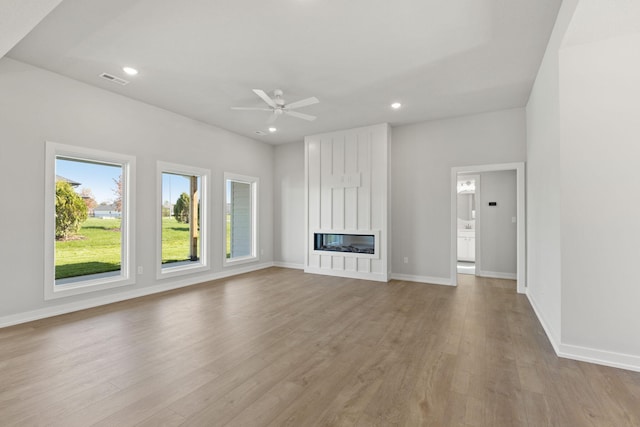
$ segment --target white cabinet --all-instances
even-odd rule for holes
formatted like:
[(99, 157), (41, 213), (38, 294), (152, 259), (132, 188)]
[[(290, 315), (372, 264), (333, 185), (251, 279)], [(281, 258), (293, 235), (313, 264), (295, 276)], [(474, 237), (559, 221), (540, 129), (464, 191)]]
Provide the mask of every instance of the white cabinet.
[(468, 261), (475, 262), (475, 230), (459, 230), (457, 240), (457, 253), (459, 261)]

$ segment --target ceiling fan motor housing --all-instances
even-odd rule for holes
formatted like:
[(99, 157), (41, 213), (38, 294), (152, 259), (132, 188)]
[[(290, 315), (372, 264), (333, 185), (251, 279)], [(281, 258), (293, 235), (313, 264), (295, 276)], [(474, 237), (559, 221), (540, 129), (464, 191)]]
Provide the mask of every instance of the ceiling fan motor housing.
[(274, 100), (277, 105), (282, 107), (283, 106), (285, 105), (285, 101), (282, 97), (283, 95), (283, 91), (279, 89), (275, 89), (277, 90), (274, 90)]

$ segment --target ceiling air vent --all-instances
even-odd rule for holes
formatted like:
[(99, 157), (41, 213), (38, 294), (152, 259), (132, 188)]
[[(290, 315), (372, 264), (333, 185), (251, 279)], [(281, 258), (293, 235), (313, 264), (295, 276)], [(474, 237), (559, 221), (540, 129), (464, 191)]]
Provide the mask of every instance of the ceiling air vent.
[(112, 75), (107, 73), (104, 73), (100, 74), (100, 77), (104, 79), (120, 85), (126, 85), (130, 82), (128, 81), (123, 79)]

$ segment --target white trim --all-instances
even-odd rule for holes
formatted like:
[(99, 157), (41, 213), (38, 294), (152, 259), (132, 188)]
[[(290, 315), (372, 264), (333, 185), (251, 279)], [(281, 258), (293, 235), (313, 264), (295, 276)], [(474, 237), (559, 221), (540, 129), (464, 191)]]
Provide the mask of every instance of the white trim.
[[(466, 166), (462, 167), (452, 167), (451, 171), (450, 192), (451, 196), (450, 205), (450, 215), (451, 219), (450, 223), (450, 264), (451, 284), (457, 287), (457, 218), (455, 214), (457, 210), (457, 178), (458, 174), (472, 174), (486, 172), (516, 170), (517, 195), (517, 292), (523, 294), (526, 292), (526, 240), (525, 193), (526, 189), (525, 180), (525, 162), (510, 163)], [(478, 251), (476, 251), (476, 257), (478, 257)], [(479, 208), (475, 213), (478, 214)]]
[(560, 349), (557, 353), (559, 357), (601, 365), (633, 371), (640, 372), (640, 356), (621, 353), (567, 344), (561, 344)]
[(453, 286), (449, 278), (439, 277), (422, 276), (402, 274), (396, 273), (391, 273), (391, 279), (398, 280), (416, 282), (427, 284)]
[[(260, 258), (258, 254), (259, 241), (258, 218), (259, 214), (258, 205), (259, 178), (255, 177), (237, 174), (229, 172), (224, 172), (223, 187), (223, 204), (222, 208), (223, 230), (222, 236), (223, 248), (223, 267), (229, 267), (234, 265), (243, 264), (259, 261)], [(243, 257), (231, 258), (226, 258), (227, 248), (226, 230), (227, 224), (226, 205), (231, 202), (227, 200), (227, 180), (245, 183), (250, 185), (251, 199), (251, 254)]]
[[(44, 246), (44, 299), (48, 300), (135, 284), (135, 275), (134, 271), (136, 250), (135, 245), (135, 191), (136, 187), (135, 178), (136, 157), (128, 155), (46, 141), (45, 146), (45, 155)], [(106, 275), (100, 274), (83, 276), (85, 280), (79, 279), (56, 285), (55, 271), (55, 182), (57, 157), (63, 157), (75, 160), (117, 165), (123, 169), (121, 177), (124, 193), (122, 202), (121, 227), (121, 268), (118, 275)]]
[(326, 275), (338, 277), (342, 277), (366, 280), (385, 282), (388, 282), (389, 278), (385, 274), (381, 273), (374, 273), (362, 272), (346, 270), (334, 270), (326, 268), (308, 267), (308, 266), (304, 268), (304, 272), (313, 274)]
[(559, 335), (550, 326), (543, 317), (533, 296), (527, 290), (526, 295), (537, 318), (544, 330), (549, 341), (558, 357), (591, 363), (617, 368), (640, 372), (640, 356), (614, 352), (586, 347), (562, 343)]
[(560, 336), (556, 332), (545, 320), (541, 313), (535, 300), (529, 291), (527, 289), (526, 295), (529, 301), (531, 306), (546, 334), (556, 354), (559, 354)]
[(513, 273), (498, 272), (488, 271), (478, 271), (480, 272), (476, 272), (476, 276), (488, 278), (504, 279), (517, 280), (517, 274)]
[(287, 268), (291, 269), (304, 270), (304, 264), (293, 263), (277, 261), (273, 263), (275, 267)]
[(81, 301), (63, 304), (29, 311), (0, 317), (0, 328), (64, 314), (131, 299), (159, 293), (171, 290), (195, 285), (272, 267), (274, 263), (265, 263), (252, 266), (227, 270), (193, 278), (185, 278), (138, 289), (134, 289), (110, 295), (93, 298)]
[[(209, 217), (208, 213), (209, 201), (209, 195), (208, 184), (210, 180), (211, 173), (209, 169), (200, 168), (191, 166), (158, 161), (156, 168), (157, 187), (156, 192), (157, 200), (156, 205), (161, 207), (163, 202), (162, 197), (162, 179), (163, 173), (173, 174), (187, 176), (196, 176), (200, 178), (201, 191), (200, 198), (200, 259), (197, 261), (191, 261), (173, 266), (169, 264), (163, 267), (162, 262), (162, 215), (157, 215), (156, 236), (156, 257), (155, 262), (156, 278), (161, 279), (210, 270), (209, 253), (209, 233), (208, 229)], [(169, 203), (174, 203), (170, 199)]]

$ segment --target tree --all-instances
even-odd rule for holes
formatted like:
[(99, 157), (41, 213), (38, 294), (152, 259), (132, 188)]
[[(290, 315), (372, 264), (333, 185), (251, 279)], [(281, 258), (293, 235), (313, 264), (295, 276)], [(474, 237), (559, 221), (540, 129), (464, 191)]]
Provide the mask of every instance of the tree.
[(55, 204), (56, 214), (56, 240), (64, 239), (79, 231), (81, 225), (87, 218), (87, 207), (81, 196), (76, 193), (68, 182), (59, 180), (56, 184), (56, 200)]
[(187, 193), (183, 192), (180, 196), (176, 202), (174, 206), (174, 216), (177, 221), (181, 223), (189, 223), (190, 199), (189, 195)]
[(80, 194), (88, 210), (88, 213), (91, 214), (97, 205), (97, 203), (93, 194), (90, 188), (82, 188)]
[(114, 201), (115, 211), (117, 212), (121, 212), (122, 208), (122, 196), (123, 192), (122, 183), (122, 175), (120, 175), (116, 181), (115, 177), (113, 180), (116, 185), (116, 189), (113, 189), (113, 193), (115, 194), (116, 198)]

